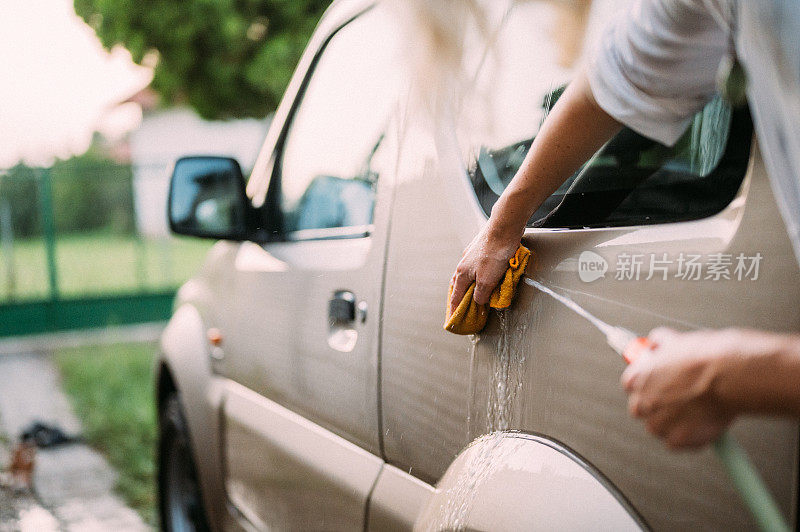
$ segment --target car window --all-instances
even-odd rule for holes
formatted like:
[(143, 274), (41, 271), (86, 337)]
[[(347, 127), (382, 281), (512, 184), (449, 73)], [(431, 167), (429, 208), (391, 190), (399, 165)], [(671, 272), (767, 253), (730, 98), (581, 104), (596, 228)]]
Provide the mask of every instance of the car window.
[[(529, 226), (571, 228), (623, 226), (691, 220), (713, 215), (727, 206), (737, 193), (747, 169), (752, 135), (752, 126), (747, 108), (732, 109), (718, 97), (711, 100), (694, 118), (675, 146), (667, 147), (625, 128), (545, 201), (529, 221)], [(493, 129), (470, 131), (467, 154), (470, 179), (480, 204), (487, 215), (522, 163), (539, 127), (585, 58), (579, 50), (589, 51), (610, 17), (594, 8), (582, 13), (580, 5), (543, 1), (520, 6), (510, 13), (493, 52), (478, 73), (476, 87), (487, 109), (495, 115)], [(525, 48), (539, 53), (520, 53)]]
[(394, 34), (380, 8), (374, 8), (344, 26), (332, 36), (319, 57), (292, 116), (275, 168), (279, 184), (278, 194), (283, 233), (290, 239), (298, 239), (353, 235), (359, 232), (324, 231), (343, 228), (364, 228), (371, 224), (381, 148), (390, 111), (396, 98), (399, 80), (395, 56), (397, 49)]

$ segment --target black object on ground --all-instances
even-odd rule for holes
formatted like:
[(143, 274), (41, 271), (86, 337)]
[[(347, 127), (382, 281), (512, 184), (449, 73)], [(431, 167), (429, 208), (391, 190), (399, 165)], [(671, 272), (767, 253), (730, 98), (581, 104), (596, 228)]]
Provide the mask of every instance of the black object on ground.
[(36, 421), (31, 424), (20, 434), (20, 441), (33, 441), (38, 448), (46, 448), (81, 442), (84, 440), (79, 436), (66, 434), (62, 429), (57, 426)]

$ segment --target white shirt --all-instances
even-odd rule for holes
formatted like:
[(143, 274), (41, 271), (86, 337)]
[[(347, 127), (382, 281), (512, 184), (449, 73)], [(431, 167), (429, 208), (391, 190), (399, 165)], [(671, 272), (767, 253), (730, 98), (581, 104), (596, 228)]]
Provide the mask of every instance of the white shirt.
[(626, 16), (620, 18), (607, 29), (589, 69), (589, 82), (598, 104), (614, 118), (639, 133), (669, 145), (674, 144), (687, 127), (693, 114), (700, 110), (716, 92), (716, 77), (720, 61), (734, 49), (748, 76), (747, 93), (756, 131), (774, 192), (797, 258), (800, 264), (800, 0), (636, 0)]

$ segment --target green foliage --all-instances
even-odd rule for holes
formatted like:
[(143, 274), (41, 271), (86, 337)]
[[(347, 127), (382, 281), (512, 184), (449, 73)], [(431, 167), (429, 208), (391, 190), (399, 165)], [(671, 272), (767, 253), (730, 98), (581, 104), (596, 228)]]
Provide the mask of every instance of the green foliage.
[(83, 155), (56, 162), (51, 169), (55, 228), (58, 234), (81, 232), (88, 230), (105, 229), (117, 234), (131, 234), (134, 229), (134, 215), (132, 181), (132, 173), (130, 165), (122, 165), (96, 154), (91, 149)]
[(119, 44), (130, 50), (135, 61), (142, 62), (148, 54), (157, 54), (158, 60), (152, 85), (168, 103), (187, 102), (205, 118), (262, 117), (276, 107), (306, 43), (329, 0), (189, 0), (178, 2), (171, 0), (140, 0), (136, 2), (122, 2), (115, 0), (74, 0), (76, 12), (92, 26), (107, 48)]
[(56, 354), (55, 360), (61, 371), (65, 389), (84, 427), (84, 434), (89, 444), (102, 452), (119, 474), (117, 489), (130, 505), (140, 513), (150, 525), (155, 525), (155, 456), (157, 428), (154, 394), (153, 360), (157, 347), (151, 343), (90, 346), (60, 349)]
[(131, 234), (134, 229), (134, 216), (131, 166), (118, 164), (91, 149), (84, 154), (61, 161), (56, 161), (50, 170), (29, 167), (19, 164), (0, 175), (0, 200), (7, 202), (11, 210), (12, 226), (15, 238), (27, 238), (40, 235), (42, 230), (40, 185), (43, 171), (49, 171), (51, 176), (55, 228), (59, 235), (89, 230), (104, 229), (117, 234)]

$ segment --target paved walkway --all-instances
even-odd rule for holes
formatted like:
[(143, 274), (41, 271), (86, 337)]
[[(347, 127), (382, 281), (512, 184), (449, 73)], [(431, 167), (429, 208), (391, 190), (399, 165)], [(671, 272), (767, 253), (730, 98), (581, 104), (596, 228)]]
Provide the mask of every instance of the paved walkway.
[[(0, 487), (0, 532), (62, 530), (71, 532), (140, 531), (149, 530), (137, 513), (126, 506), (112, 491), (117, 476), (101, 455), (84, 444), (71, 444), (51, 449), (41, 449), (37, 452), (33, 494), (18, 495)], [(69, 434), (80, 434), (81, 427), (60, 387), (59, 376), (48, 356), (34, 353), (0, 356), (0, 432), (13, 439), (34, 420), (57, 425)], [(7, 457), (0, 452), (1, 465), (7, 463)]]

